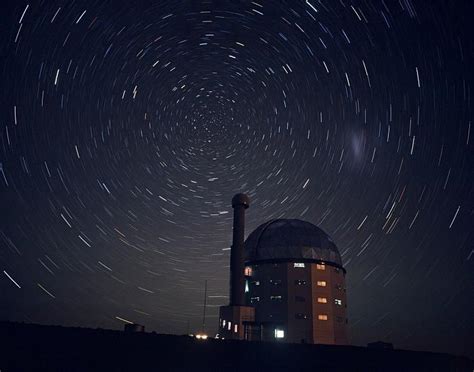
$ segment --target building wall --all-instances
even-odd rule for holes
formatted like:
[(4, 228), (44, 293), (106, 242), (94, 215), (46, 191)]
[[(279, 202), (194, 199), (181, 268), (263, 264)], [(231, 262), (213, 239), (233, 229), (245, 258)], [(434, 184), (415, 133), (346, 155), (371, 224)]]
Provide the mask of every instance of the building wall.
[[(285, 336), (281, 341), (298, 343), (347, 344), (346, 301), (344, 271), (329, 265), (324, 265), (311, 262), (285, 262), (281, 263), (265, 263), (251, 266), (252, 275), (247, 277), (248, 286), (247, 305), (255, 307), (255, 322), (266, 323), (268, 327), (277, 327), (284, 330)], [(325, 283), (325, 286), (318, 285), (318, 282)], [(325, 302), (317, 301), (325, 298)]]

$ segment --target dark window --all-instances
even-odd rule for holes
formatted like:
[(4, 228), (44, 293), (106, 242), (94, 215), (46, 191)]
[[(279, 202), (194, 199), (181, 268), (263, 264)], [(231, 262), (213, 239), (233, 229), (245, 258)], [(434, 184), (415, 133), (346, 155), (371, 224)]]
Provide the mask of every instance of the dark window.
[(295, 313), (295, 318), (298, 319), (306, 319), (309, 317), (305, 314), (301, 313), (297, 313), (296, 315)]
[(270, 283), (271, 285), (280, 286), (282, 284), (282, 280), (276, 280), (270, 279)]
[(305, 285), (307, 284), (306, 280), (295, 280), (295, 285)]
[(307, 301), (305, 299), (305, 297), (299, 296), (295, 296), (295, 301), (298, 302), (303, 302)]

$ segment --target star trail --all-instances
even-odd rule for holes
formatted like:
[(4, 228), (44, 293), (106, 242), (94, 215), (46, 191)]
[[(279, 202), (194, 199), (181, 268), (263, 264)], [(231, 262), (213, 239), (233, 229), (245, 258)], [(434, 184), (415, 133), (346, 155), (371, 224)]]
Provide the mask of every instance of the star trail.
[(347, 273), (349, 332), (352, 343), (359, 346), (378, 339), (394, 343), (396, 347), (474, 355), (473, 200), (473, 79), (472, 6), (469, 2), (367, 1), (143, 1), (135, 3), (120, 1), (27, 2), (10, 0), (2, 4), (0, 46), (2, 87), (0, 95), (0, 318), (17, 321), (121, 329), (126, 322), (144, 323), (149, 331), (183, 334), (200, 326), (204, 281), (208, 280), (208, 323), (217, 325), (218, 307), (228, 301), (229, 250), (232, 230), (232, 195), (245, 191), (251, 198), (246, 234), (265, 221), (274, 218), (299, 218), (316, 224), (329, 233), (340, 250)]

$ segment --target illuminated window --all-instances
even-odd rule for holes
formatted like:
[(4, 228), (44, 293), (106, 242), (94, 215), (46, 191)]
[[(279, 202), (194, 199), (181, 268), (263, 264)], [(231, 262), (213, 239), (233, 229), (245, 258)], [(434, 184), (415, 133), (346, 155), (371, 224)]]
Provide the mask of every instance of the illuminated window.
[(282, 300), (282, 296), (280, 295), (272, 295), (274, 296), (270, 296), (270, 299), (275, 302), (281, 302)]
[(277, 286), (279, 286), (283, 283), (282, 282), (281, 280), (276, 280), (270, 279), (270, 284)]
[(234, 327), (234, 333), (238, 333), (238, 324), (235, 324)]
[(305, 268), (305, 264), (303, 263), (294, 263), (294, 268)]
[(327, 303), (327, 298), (322, 297), (318, 297), (317, 301), (319, 302), (317, 303)]
[(320, 314), (319, 316), (318, 314), (318, 320), (326, 321), (328, 320), (328, 316), (324, 314)]
[(297, 313), (296, 315), (295, 313), (295, 318), (298, 319), (306, 319), (309, 317), (305, 314), (301, 313)]
[(325, 264), (318, 264), (316, 265), (318, 270), (325, 270)]
[(326, 281), (317, 281), (317, 286), (326, 287), (326, 283), (327, 285)]
[(252, 268), (250, 266), (246, 266), (248, 267), (245, 267), (244, 271), (244, 275), (247, 276), (252, 276)]
[(254, 297), (250, 297), (252, 298), (250, 299), (251, 303), (259, 302), (260, 301), (260, 297), (258, 296)]
[(284, 330), (280, 329), (275, 329), (275, 338), (284, 338)]
[(305, 285), (308, 283), (304, 280), (295, 280), (295, 285)]
[(295, 302), (305, 302), (305, 297), (301, 296), (295, 296)]
[(341, 306), (342, 306), (342, 300), (338, 299), (336, 299), (334, 300), (336, 305)]
[(228, 323), (228, 328), (226, 329), (231, 330), (232, 326), (232, 324), (230, 320)]

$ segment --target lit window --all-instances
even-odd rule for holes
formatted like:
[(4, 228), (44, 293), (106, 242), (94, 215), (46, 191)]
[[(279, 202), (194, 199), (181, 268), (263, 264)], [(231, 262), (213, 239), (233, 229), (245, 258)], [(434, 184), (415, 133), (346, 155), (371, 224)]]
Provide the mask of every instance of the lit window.
[(247, 279), (245, 282), (245, 293), (248, 293), (249, 291), (249, 287)]
[(326, 287), (326, 283), (327, 285), (326, 281), (317, 281), (317, 286)]
[(295, 296), (295, 302), (305, 302), (305, 297), (301, 296)]
[(324, 321), (328, 320), (328, 316), (323, 314), (319, 314), (321, 315), (318, 315), (318, 320), (320, 320)]
[(270, 296), (270, 299), (273, 301), (277, 302), (281, 302), (282, 300), (282, 296), (280, 295), (273, 295), (275, 296)]
[(244, 275), (247, 276), (252, 276), (252, 267), (248, 266), (246, 267), (245, 267), (244, 271)]
[(226, 320), (223, 320), (222, 323), (222, 327), (225, 328), (226, 324)]
[(258, 296), (254, 297), (251, 297), (251, 303), (259, 302), (260, 301), (260, 297)]
[(318, 270), (325, 270), (325, 264), (318, 264), (316, 265)]
[(339, 306), (342, 306), (342, 300), (338, 299), (335, 299), (335, 304)]
[(319, 302), (317, 303), (327, 303), (327, 298), (322, 297), (318, 297), (317, 301)]
[(232, 324), (230, 320), (228, 323), (228, 330), (231, 330), (232, 326)]
[(234, 327), (234, 333), (238, 333), (238, 324), (235, 324)]
[(284, 330), (280, 329), (275, 329), (275, 338), (284, 338)]
[(305, 264), (303, 263), (294, 263), (294, 268), (305, 268)]
[(305, 285), (308, 283), (304, 280), (295, 280), (295, 285)]

